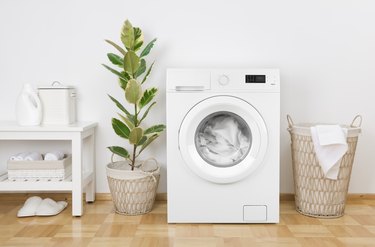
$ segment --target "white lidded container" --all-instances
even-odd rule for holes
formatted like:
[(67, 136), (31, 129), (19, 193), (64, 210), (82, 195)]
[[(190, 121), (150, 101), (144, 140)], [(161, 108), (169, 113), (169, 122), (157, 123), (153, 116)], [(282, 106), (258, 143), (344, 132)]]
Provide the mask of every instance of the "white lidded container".
[(39, 86), (38, 91), (39, 97), (42, 103), (43, 113), (42, 124), (46, 125), (53, 124), (64, 124), (68, 125), (76, 122), (76, 91), (74, 87), (64, 85), (59, 82), (54, 82), (49, 86)]

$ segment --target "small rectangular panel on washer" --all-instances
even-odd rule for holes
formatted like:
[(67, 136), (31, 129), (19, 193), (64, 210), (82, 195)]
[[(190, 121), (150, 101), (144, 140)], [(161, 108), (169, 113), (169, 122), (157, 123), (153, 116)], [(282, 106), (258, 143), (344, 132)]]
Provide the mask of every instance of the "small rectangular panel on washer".
[(265, 205), (244, 205), (243, 208), (243, 217), (245, 222), (263, 222), (267, 220), (267, 206)]

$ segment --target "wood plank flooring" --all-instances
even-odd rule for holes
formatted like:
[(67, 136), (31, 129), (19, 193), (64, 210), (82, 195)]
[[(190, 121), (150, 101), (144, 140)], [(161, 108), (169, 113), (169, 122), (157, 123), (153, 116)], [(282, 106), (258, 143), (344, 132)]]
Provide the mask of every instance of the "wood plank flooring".
[(112, 201), (97, 201), (91, 204), (85, 204), (85, 215), (81, 217), (72, 217), (70, 206), (59, 215), (51, 217), (40, 217), (16, 218), (17, 210), (22, 206), (22, 202), (1, 200), (0, 207), (0, 246), (128, 246), (140, 246), (145, 247), (166, 246), (181, 247), (202, 246), (206, 247), (215, 246), (228, 246), (232, 247), (245, 246), (345, 246), (375, 246), (375, 200), (358, 199), (348, 202), (345, 216), (337, 219), (320, 219), (303, 216), (294, 211), (294, 201), (282, 201), (280, 224), (167, 224), (166, 201), (157, 201), (152, 212), (142, 216), (126, 216), (115, 214), (112, 205)]

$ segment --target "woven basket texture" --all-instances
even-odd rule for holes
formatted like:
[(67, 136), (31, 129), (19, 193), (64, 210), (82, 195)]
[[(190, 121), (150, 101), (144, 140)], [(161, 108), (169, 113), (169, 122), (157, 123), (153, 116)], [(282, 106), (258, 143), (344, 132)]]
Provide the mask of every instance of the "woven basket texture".
[[(138, 215), (147, 213), (151, 211), (155, 200), (157, 187), (159, 182), (160, 176), (160, 167), (157, 170), (151, 173), (144, 173), (144, 177), (139, 177), (139, 172), (137, 172), (137, 178), (133, 178), (129, 179), (125, 178), (123, 179), (114, 178), (107, 176), (109, 187), (114, 205), (116, 213), (127, 215)], [(132, 172), (129, 172), (130, 175)]]
[(302, 214), (314, 217), (323, 218), (336, 218), (344, 215), (345, 206), (348, 189), (352, 168), (357, 143), (358, 137), (347, 137), (348, 150), (341, 160), (339, 172), (337, 180), (326, 179), (315, 154), (313, 142), (311, 136), (301, 135), (296, 134), (291, 131), (291, 138), (293, 170), (295, 193), (295, 198), (296, 210)]

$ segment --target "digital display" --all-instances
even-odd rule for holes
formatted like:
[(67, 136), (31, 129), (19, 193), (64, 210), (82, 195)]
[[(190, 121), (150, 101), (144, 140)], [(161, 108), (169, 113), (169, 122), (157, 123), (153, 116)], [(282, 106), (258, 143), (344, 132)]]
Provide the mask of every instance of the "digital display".
[(245, 78), (245, 82), (248, 83), (266, 83), (266, 76), (264, 75), (246, 75)]

